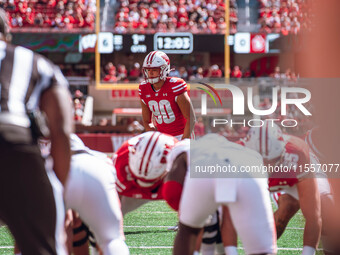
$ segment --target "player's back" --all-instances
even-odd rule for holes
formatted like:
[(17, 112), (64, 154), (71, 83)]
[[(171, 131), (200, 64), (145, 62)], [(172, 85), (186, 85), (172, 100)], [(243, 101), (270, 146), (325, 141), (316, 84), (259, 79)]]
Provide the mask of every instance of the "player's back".
[(263, 163), (262, 157), (255, 151), (241, 145), (228, 141), (225, 137), (215, 134), (208, 134), (196, 141), (192, 141), (190, 150), (191, 164), (195, 165), (212, 166), (233, 166), (233, 171), (224, 171), (220, 177), (230, 177), (234, 178), (245, 177), (254, 177), (262, 173), (258, 171), (251, 171), (251, 166), (257, 166), (258, 170)]

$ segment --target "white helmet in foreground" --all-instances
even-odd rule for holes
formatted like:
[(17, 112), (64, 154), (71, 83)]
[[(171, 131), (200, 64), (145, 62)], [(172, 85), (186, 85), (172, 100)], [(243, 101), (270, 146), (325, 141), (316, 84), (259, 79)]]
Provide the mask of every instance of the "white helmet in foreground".
[(285, 147), (285, 143), (283, 137), (282, 131), (279, 126), (272, 121), (265, 120), (263, 126), (259, 127), (253, 127), (249, 130), (248, 135), (244, 142), (247, 147), (252, 149), (260, 153), (264, 160), (271, 160), (277, 158), (281, 156), (283, 152)]
[(137, 179), (138, 184), (143, 187), (150, 187), (163, 178), (167, 171), (166, 167), (167, 165), (167, 155), (178, 140), (175, 137), (158, 132), (149, 131), (143, 134), (138, 137), (138, 141), (133, 145), (129, 146), (129, 165), (130, 171), (133, 177)]
[[(170, 60), (169, 58), (164, 52), (160, 51), (151, 51), (145, 58), (143, 63), (143, 67), (142, 71), (145, 79), (148, 82), (152, 84), (158, 83), (161, 80), (165, 80), (168, 75), (170, 72)], [(159, 69), (159, 76), (155, 77), (149, 77), (147, 70), (148, 69)]]

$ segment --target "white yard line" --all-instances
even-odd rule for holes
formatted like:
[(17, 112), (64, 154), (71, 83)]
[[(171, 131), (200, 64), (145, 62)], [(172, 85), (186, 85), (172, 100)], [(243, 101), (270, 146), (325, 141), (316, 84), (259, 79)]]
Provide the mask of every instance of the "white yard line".
[(167, 228), (172, 227), (175, 225), (171, 226), (124, 226), (124, 228)]
[(296, 230), (304, 230), (304, 228), (294, 227), (288, 227), (285, 229)]
[(135, 212), (133, 213), (140, 214), (146, 213), (149, 214), (177, 214), (177, 212), (164, 212), (160, 211), (150, 212), (139, 211), (141, 212)]

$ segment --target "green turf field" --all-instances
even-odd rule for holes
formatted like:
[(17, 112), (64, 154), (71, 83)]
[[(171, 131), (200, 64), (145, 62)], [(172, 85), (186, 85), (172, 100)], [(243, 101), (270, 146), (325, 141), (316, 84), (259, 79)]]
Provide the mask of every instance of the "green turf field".
[[(125, 217), (124, 222), (126, 241), (130, 249), (130, 254), (138, 254), (142, 255), (147, 254), (171, 254), (171, 249), (175, 233), (167, 230), (167, 226), (174, 226), (177, 222), (177, 214), (168, 207), (165, 202), (152, 202), (129, 214)], [(301, 254), (302, 246), (302, 241), (304, 221), (301, 212), (299, 212), (292, 220), (288, 226), (288, 228), (278, 242), (279, 249), (278, 254), (286, 255), (294, 255)], [(13, 241), (6, 227), (0, 227), (0, 255), (6, 255), (13, 254), (12, 249)], [(239, 249), (239, 254), (244, 254), (243, 250)], [(317, 254), (323, 254), (319, 250)], [(243, 245), (239, 244), (240, 248)]]

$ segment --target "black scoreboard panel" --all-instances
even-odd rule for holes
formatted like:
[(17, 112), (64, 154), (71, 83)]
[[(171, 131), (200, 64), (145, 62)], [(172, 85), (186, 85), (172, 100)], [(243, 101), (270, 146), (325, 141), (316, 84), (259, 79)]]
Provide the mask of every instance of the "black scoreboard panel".
[[(155, 34), (132, 34), (114, 35), (114, 39), (116, 36), (120, 40), (115, 40), (114, 51), (120, 52), (131, 53), (147, 53), (154, 50), (160, 50), (170, 54), (189, 54), (193, 52), (203, 52), (224, 53), (224, 35), (211, 35), (207, 34), (203, 35), (199, 35), (188, 33), (157, 33)], [(120, 44), (116, 44), (117, 41)]]
[(154, 36), (154, 49), (162, 51), (166, 53), (175, 54), (188, 54), (192, 53), (193, 49), (194, 40), (193, 39), (193, 35), (190, 33), (156, 33)]

